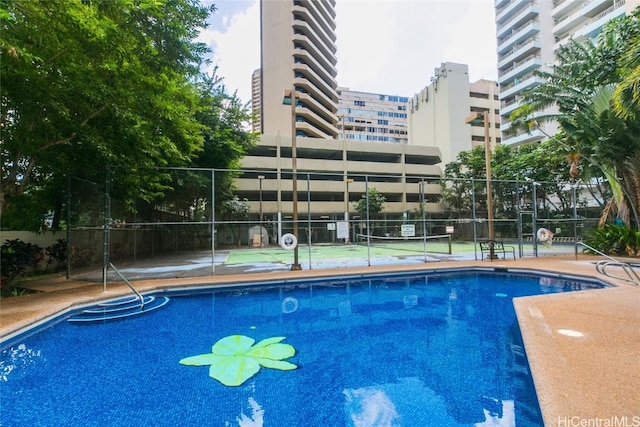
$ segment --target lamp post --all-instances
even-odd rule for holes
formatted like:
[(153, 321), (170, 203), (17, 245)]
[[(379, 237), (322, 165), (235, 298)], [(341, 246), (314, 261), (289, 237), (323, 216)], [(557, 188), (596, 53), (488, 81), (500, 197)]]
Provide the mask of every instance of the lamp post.
[(263, 225), (262, 227), (263, 221), (263, 208), (262, 187), (262, 183), (266, 176), (260, 175), (257, 177), (259, 181), (259, 215), (260, 237), (260, 245), (262, 248), (263, 244), (262, 241)]
[(492, 195), (491, 164), (491, 153), (489, 129), (489, 111), (484, 111), (481, 116), (479, 112), (473, 112), (470, 116), (465, 119), (465, 123), (470, 124), (475, 124), (482, 121), (484, 126), (484, 140), (485, 150), (486, 172), (486, 178), (487, 196), (486, 200), (489, 241), (489, 245), (490, 251), (489, 255), (490, 259), (496, 259), (497, 257), (494, 251), (494, 242), (495, 238), (494, 225), (494, 219)]
[(533, 238), (532, 236), (534, 256), (536, 257), (538, 256), (537, 235), (537, 193), (536, 188), (539, 184), (532, 180), (532, 204), (533, 208), (532, 219), (532, 228)]
[[(292, 188), (293, 210), (293, 233), (296, 238), (298, 237), (298, 212), (297, 177), (297, 143), (296, 120), (296, 94), (295, 85), (293, 85), (291, 90), (285, 90), (283, 101), (285, 105), (290, 102), (291, 108), (292, 136), (292, 150), (291, 154), (292, 158)], [(291, 271), (302, 270), (301, 266), (299, 262), (298, 245), (296, 244), (294, 248), (294, 261), (291, 267)]]
[(348, 231), (347, 236), (344, 243), (348, 244), (349, 242), (349, 227), (350, 229), (349, 222), (349, 184), (353, 182), (354, 182), (354, 180), (350, 178), (345, 178), (346, 191), (345, 198), (345, 210), (344, 219), (347, 223), (347, 227)]

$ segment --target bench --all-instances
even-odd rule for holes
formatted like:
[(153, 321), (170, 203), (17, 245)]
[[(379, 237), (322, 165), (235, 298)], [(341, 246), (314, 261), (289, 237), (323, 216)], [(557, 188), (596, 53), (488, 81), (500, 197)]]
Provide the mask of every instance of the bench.
[(503, 242), (491, 241), (480, 242), (481, 259), (484, 260), (485, 253), (491, 261), (491, 254), (492, 250), (496, 260), (498, 257), (499, 252), (503, 255), (503, 259), (506, 259), (506, 255), (507, 251), (510, 251), (515, 261), (515, 248), (512, 246), (504, 246)]

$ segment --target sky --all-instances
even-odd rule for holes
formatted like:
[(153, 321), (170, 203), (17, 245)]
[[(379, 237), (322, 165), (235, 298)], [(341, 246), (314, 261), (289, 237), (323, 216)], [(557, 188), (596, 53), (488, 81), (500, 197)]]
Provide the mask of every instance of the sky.
[[(429, 84), (435, 68), (444, 62), (455, 62), (469, 65), (470, 82), (482, 79), (497, 80), (497, 62), (495, 28), (494, 0), (336, 0), (337, 82), (339, 86), (358, 91), (410, 97)], [(199, 40), (207, 43), (212, 50), (212, 66), (218, 66), (218, 76), (222, 77), (228, 93), (235, 93), (244, 102), (250, 101), (252, 72), (260, 67), (260, 41), (259, 0), (207, 0), (203, 3), (215, 3), (217, 10), (210, 18), (210, 26), (201, 33)]]

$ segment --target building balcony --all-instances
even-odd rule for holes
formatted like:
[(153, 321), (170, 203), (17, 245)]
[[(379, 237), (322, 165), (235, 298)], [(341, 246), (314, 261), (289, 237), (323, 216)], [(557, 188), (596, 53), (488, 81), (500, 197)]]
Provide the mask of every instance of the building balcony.
[(501, 143), (504, 145), (510, 145), (515, 146), (535, 142), (540, 141), (546, 138), (546, 137), (540, 130), (536, 129), (530, 132), (526, 132), (518, 135), (513, 135), (507, 136), (503, 135)]
[(319, 87), (317, 86), (311, 81), (305, 78), (295, 77), (294, 83), (298, 91), (300, 91), (299, 97), (306, 101), (307, 106), (312, 109), (318, 111), (324, 110), (328, 113), (321, 113), (322, 116), (328, 117), (337, 113), (337, 96), (334, 91), (329, 93), (336, 98), (331, 97)]
[(506, 99), (515, 95), (530, 87), (537, 85), (541, 82), (540, 78), (533, 75), (529, 75), (529, 76), (519, 79), (517, 77), (507, 89), (501, 89), (500, 94), (500, 99)]
[(334, 139), (337, 135), (337, 127), (334, 134), (330, 134), (322, 130), (322, 129), (319, 125), (323, 122), (296, 121), (296, 129), (299, 133), (301, 131), (308, 136), (313, 138)]
[(539, 68), (543, 65), (541, 57), (538, 55), (534, 55), (534, 56), (527, 58), (521, 62), (517, 63), (505, 70), (499, 70), (499, 77), (498, 81), (501, 86), (508, 84), (516, 79), (528, 74), (534, 70)]
[(505, 67), (509, 64), (531, 55), (531, 54), (540, 50), (541, 48), (541, 43), (539, 38), (535, 37), (534, 38), (526, 41), (520, 44), (514, 45), (512, 49), (501, 55), (501, 58), (498, 63), (498, 69)]
[(580, 29), (576, 30), (574, 37), (576, 39), (590, 39), (596, 37), (604, 25), (611, 20), (626, 15), (625, 1), (619, 1), (611, 7), (600, 13), (585, 23)]
[[(333, 68), (328, 69), (323, 67), (312, 67), (317, 74), (324, 80), (331, 83), (335, 90), (337, 87), (336, 77), (338, 72)], [(301, 61), (307, 65), (312, 64), (316, 64), (316, 59), (306, 50), (301, 48), (297, 48), (293, 50), (293, 54), (299, 64)]]
[(503, 22), (497, 20), (497, 25), (498, 29), (496, 34), (498, 38), (502, 38), (515, 27), (522, 25), (526, 21), (532, 20), (540, 14), (539, 5), (533, 1), (517, 1), (505, 9), (505, 13), (509, 11), (513, 12), (508, 19)]
[(556, 3), (552, 11), (552, 18), (557, 19), (560, 17), (571, 13), (575, 9), (580, 7), (581, 3), (574, 0), (561, 0)]
[(592, 0), (585, 2), (582, 6), (582, 14), (585, 16), (592, 17), (596, 16), (604, 11), (608, 9), (616, 4), (620, 3), (624, 6), (625, 1), (619, 2), (621, 1), (607, 0)]
[(540, 25), (538, 21), (532, 21), (522, 26), (512, 30), (510, 34), (498, 40), (498, 54), (501, 55), (513, 48), (513, 46), (518, 44), (536, 35), (540, 32)]
[(298, 72), (302, 74), (325, 94), (333, 94), (336, 90), (337, 84), (333, 79), (328, 82), (319, 75), (316, 70), (307, 64), (295, 63), (293, 69), (294, 67), (294, 72)]
[(293, 28), (301, 31), (313, 37), (315, 42), (323, 51), (326, 56), (331, 57), (335, 57), (336, 49), (334, 42), (331, 39), (322, 29), (318, 27), (316, 21), (309, 21), (312, 17), (305, 13), (300, 13), (304, 19), (294, 19), (293, 24)]
[(328, 70), (334, 69), (337, 62), (335, 55), (330, 57), (326, 55), (324, 51), (319, 49), (313, 42), (309, 37), (303, 34), (294, 33), (293, 38), (293, 42), (307, 50), (312, 56), (315, 60), (314, 62), (327, 69)]
[(579, 26), (588, 19), (588, 18), (583, 15), (581, 10), (579, 8), (577, 11), (571, 14), (558, 19), (554, 25), (553, 30), (553, 34), (563, 34), (569, 32), (573, 32), (574, 29)]
[(498, 13), (502, 11), (502, 9), (506, 7), (512, 0), (495, 0), (494, 6)]
[(523, 104), (517, 99), (513, 99), (508, 102), (505, 102), (502, 107), (501, 105), (500, 111), (500, 115), (504, 117), (509, 117), (509, 115), (519, 107)]
[(505, 3), (505, 5), (501, 7), (496, 9), (496, 17), (495, 19), (496, 23), (500, 25), (516, 14), (521, 2), (517, 1), (510, 1)]

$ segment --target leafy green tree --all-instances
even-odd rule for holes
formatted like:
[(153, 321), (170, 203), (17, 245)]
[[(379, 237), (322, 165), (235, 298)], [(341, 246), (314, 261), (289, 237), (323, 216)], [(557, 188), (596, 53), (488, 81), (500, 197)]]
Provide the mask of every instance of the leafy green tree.
[(368, 212), (370, 216), (374, 216), (384, 211), (384, 205), (386, 202), (386, 197), (377, 190), (377, 189), (373, 187), (369, 188), (367, 193), (362, 195), (360, 200), (357, 201), (354, 205), (355, 210), (361, 214), (364, 218)]
[(233, 239), (233, 241), (237, 241), (238, 246), (241, 246), (242, 234), (242, 227), (238, 224), (234, 224), (233, 221), (240, 221), (249, 217), (250, 209), (248, 199), (241, 199), (237, 196), (233, 196), (222, 202), (220, 212), (226, 221)]
[(153, 167), (188, 165), (203, 149), (206, 126), (198, 120), (197, 114), (210, 107), (194, 83), (208, 48), (194, 40), (213, 8), (207, 8), (192, 0), (120, 0), (98, 1), (66, 0), (62, 2), (1, 0), (0, 67), (3, 83), (0, 90), (2, 113), (2, 180), (0, 195), (0, 211), (4, 213), (23, 196), (42, 190), (58, 196), (64, 193), (65, 176), (72, 175), (102, 183), (105, 164), (114, 165), (112, 196), (131, 201), (138, 197), (151, 200), (167, 191), (166, 176)]
[[(515, 147), (498, 145), (491, 155), (494, 212), (497, 218), (513, 218), (522, 198), (532, 196), (532, 186), (527, 180), (538, 182), (537, 196), (540, 201), (540, 207), (548, 212), (562, 212), (570, 209), (572, 201), (570, 192), (566, 189), (566, 183), (570, 181), (570, 167), (564, 149), (552, 140), (537, 144), (532, 144)], [(443, 190), (443, 199), (452, 212), (458, 212), (462, 214), (471, 214), (471, 200), (475, 197), (477, 213), (486, 211), (486, 168), (484, 147), (478, 146), (470, 150), (459, 153), (457, 160), (445, 166), (445, 186)], [(472, 178), (476, 185), (472, 187)]]
[(192, 166), (206, 168), (226, 169), (230, 171), (216, 171), (215, 181), (216, 199), (219, 203), (233, 196), (234, 184), (237, 175), (234, 171), (241, 167), (240, 161), (257, 142), (258, 134), (247, 132), (242, 126), (251, 120), (250, 110), (247, 104), (242, 104), (235, 94), (231, 95), (228, 94), (222, 80), (214, 72), (213, 76), (204, 76), (198, 86), (201, 94), (203, 107), (197, 114), (197, 120), (205, 126), (203, 149), (193, 161)]
[(476, 208), (482, 206), (486, 206), (486, 193), (483, 193), (481, 185), (472, 186), (472, 179), (479, 182), (486, 179), (486, 175), (485, 150), (483, 146), (476, 146), (471, 150), (459, 152), (456, 161), (445, 164), (445, 180), (441, 181), (442, 189), (442, 199), (452, 214), (462, 215), (466, 214), (470, 216), (472, 211), (472, 192), (475, 193)]
[(216, 211), (224, 210), (223, 203), (234, 198), (236, 172), (240, 167), (240, 160), (256, 142), (258, 134), (248, 132), (241, 126), (251, 119), (248, 106), (241, 103), (236, 94), (228, 95), (222, 78), (217, 76), (215, 70), (212, 76), (201, 76), (196, 86), (200, 93), (202, 108), (195, 114), (198, 121), (205, 126), (204, 133), (203, 149), (189, 165), (198, 170), (182, 170), (171, 172), (172, 179), (169, 190), (165, 194), (165, 198), (172, 203), (182, 215), (197, 216), (193, 219), (206, 220), (210, 218), (211, 180), (211, 173), (200, 169), (216, 169), (214, 178), (215, 190)]
[[(524, 94), (525, 105), (516, 111), (512, 117), (514, 125), (539, 128), (539, 121), (556, 120), (562, 131), (553, 139), (572, 153), (570, 162), (574, 170), (578, 158), (587, 163), (585, 170), (589, 171), (597, 168), (608, 181), (614, 196), (605, 212), (605, 216), (615, 212), (618, 218), (630, 225), (632, 215), (637, 225), (640, 208), (640, 193), (633, 181), (636, 169), (629, 168), (640, 149), (640, 117), (633, 108), (633, 90), (630, 99), (628, 88), (633, 87), (635, 68), (631, 69), (638, 59), (627, 55), (637, 51), (637, 41), (640, 34), (639, 13), (637, 9), (634, 15), (612, 21), (604, 27), (595, 42), (589, 41), (582, 43), (574, 41), (556, 51), (557, 63), (548, 71), (537, 71), (542, 83)], [(616, 114), (614, 109), (616, 88), (620, 88), (618, 102), (626, 107), (624, 115)], [(535, 112), (554, 105), (558, 113), (544, 114)], [(587, 175), (585, 181), (594, 177)]]
[[(620, 75), (622, 80), (616, 88), (613, 101), (616, 114), (623, 118), (628, 118), (634, 115), (637, 115), (640, 110), (640, 34), (636, 34), (629, 41), (628, 47), (620, 59)], [(633, 15), (636, 19), (640, 19), (640, 6), (634, 10)]]
[[(367, 218), (367, 214), (370, 219), (376, 219), (379, 213), (383, 212), (386, 201), (386, 197), (375, 188), (372, 187), (368, 189), (367, 193), (363, 194), (360, 199), (353, 205), (356, 211), (360, 213), (362, 218)], [(368, 232), (369, 236), (375, 234), (376, 229), (375, 225), (370, 224)]]

